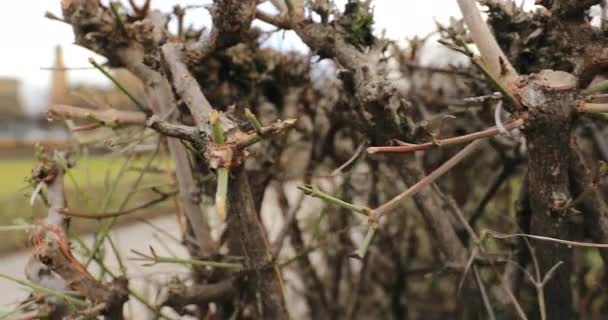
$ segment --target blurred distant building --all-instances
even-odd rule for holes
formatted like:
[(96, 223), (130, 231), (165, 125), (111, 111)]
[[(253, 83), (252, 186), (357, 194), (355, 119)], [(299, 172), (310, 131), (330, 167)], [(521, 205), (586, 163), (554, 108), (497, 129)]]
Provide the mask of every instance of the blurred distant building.
[[(133, 102), (122, 92), (113, 85), (109, 86), (95, 86), (88, 84), (82, 84), (74, 86), (70, 86), (67, 74), (70, 70), (65, 67), (62, 47), (56, 46), (55, 59), (52, 71), (51, 89), (49, 101), (49, 104), (65, 104), (79, 107), (98, 108), (108, 107), (122, 109), (135, 109)], [(120, 83), (136, 96), (141, 97), (143, 94), (143, 87), (140, 81), (128, 71), (124, 69), (114, 69), (112, 74)], [(87, 72), (98, 72), (95, 69)]]
[[(29, 115), (25, 112), (21, 92), (21, 82), (15, 78), (0, 78), (0, 148), (10, 148), (24, 145), (29, 145), (35, 142), (55, 142), (66, 141), (69, 137), (68, 131), (62, 121), (48, 121), (45, 114)], [(51, 74), (51, 82), (47, 105), (56, 104), (65, 104), (88, 108), (104, 108), (135, 109), (133, 102), (122, 92), (112, 85), (102, 86), (96, 86), (88, 84), (70, 85), (68, 77), (69, 68), (66, 68), (62, 48), (58, 45), (55, 50), (55, 59)], [(113, 76), (134, 95), (141, 98), (143, 94), (143, 87), (140, 81), (128, 71), (123, 69), (117, 69), (112, 71)], [(97, 72), (95, 69), (87, 72)]]
[(11, 118), (22, 117), (23, 115), (19, 94), (19, 90), (20, 84), (19, 80), (12, 78), (0, 78), (0, 116), (2, 119)]
[(26, 136), (24, 135), (38, 125), (36, 120), (29, 117), (25, 114), (20, 96), (20, 80), (13, 78), (0, 78), (0, 147), (4, 142), (14, 140)]

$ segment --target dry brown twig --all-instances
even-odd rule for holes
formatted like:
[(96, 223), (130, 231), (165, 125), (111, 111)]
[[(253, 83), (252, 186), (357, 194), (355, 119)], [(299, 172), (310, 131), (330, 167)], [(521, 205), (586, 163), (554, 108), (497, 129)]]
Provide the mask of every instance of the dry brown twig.
[[(31, 281), (42, 285), (54, 290), (74, 290), (91, 301), (97, 306), (93, 310), (116, 319), (123, 319), (122, 310), (124, 303), (128, 300), (127, 283), (127, 278), (117, 278), (113, 283), (103, 284), (94, 278), (82, 264), (72, 255), (70, 246), (67, 238), (68, 218), (62, 214), (62, 209), (66, 207), (63, 178), (64, 170), (63, 166), (56, 161), (43, 158), (41, 164), (33, 170), (33, 178), (47, 185), (47, 196), (49, 203), (49, 211), (46, 220), (36, 225), (31, 237), (34, 248), (34, 254), (26, 269), (26, 274)], [(52, 279), (58, 275), (63, 282), (64, 287), (49, 286), (49, 284), (60, 283), (59, 279)], [(40, 271), (46, 269), (47, 273)], [(98, 306), (103, 304), (103, 308)]]

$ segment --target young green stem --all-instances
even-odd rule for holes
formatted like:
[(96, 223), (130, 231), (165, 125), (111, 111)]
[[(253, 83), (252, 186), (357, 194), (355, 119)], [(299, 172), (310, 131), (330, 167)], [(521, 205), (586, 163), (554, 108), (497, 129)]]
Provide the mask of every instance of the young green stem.
[(606, 103), (590, 103), (584, 102), (586, 103), (579, 104), (579, 111), (583, 112), (594, 113), (604, 113), (608, 112), (608, 104)]
[(126, 29), (124, 25), (124, 23), (117, 8), (120, 4), (121, 3), (112, 1), (111, 3), (110, 1), (110, 8), (115, 17), (116, 23), (121, 32), (126, 36), (127, 34)]
[(313, 186), (304, 185), (302, 186), (298, 186), (298, 189), (302, 190), (305, 194), (309, 196), (318, 198), (338, 206), (361, 214), (367, 216), (371, 209), (367, 207), (355, 205), (342, 200), (322, 191), (317, 188)]
[(582, 94), (586, 96), (607, 91), (608, 91), (608, 80), (604, 80), (582, 91)]
[(371, 244), (376, 234), (378, 226), (374, 223), (371, 223), (365, 238), (361, 245), (357, 250), (351, 257), (355, 258), (360, 259), (362, 260), (366, 255)]
[(227, 208), (226, 207), (226, 201), (228, 188), (229, 176), (229, 170), (225, 168), (219, 168), (217, 173), (218, 173), (217, 189), (215, 198), (216, 204), (216, 210), (219, 217), (221, 221), (225, 221), (226, 217)]
[(264, 133), (261, 124), (255, 115), (256, 114), (253, 114), (249, 108), (246, 108), (245, 111), (245, 116), (252, 125), (259, 136), (263, 136)]
[[(229, 176), (229, 171), (226, 167), (221, 167), (217, 169), (217, 187), (215, 199), (216, 205), (216, 210), (219, 217), (221, 221), (225, 221), (226, 217), (227, 208), (226, 207), (226, 202), (228, 190)], [(209, 120), (212, 127), (213, 139), (216, 144), (221, 144), (225, 143), (225, 138), (224, 131), (219, 120), (219, 113), (216, 111), (214, 111), (209, 114)]]
[(127, 89), (113, 76), (92, 58), (89, 58), (89, 62), (97, 69), (115, 84), (117, 88), (125, 94), (135, 105), (140, 111), (144, 112), (147, 116), (151, 115), (151, 111), (146, 108), (142, 102), (141, 102)]

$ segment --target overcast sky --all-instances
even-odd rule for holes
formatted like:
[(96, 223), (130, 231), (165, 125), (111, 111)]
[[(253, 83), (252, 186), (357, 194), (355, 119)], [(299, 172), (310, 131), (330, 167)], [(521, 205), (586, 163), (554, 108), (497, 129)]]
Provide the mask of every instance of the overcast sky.
[[(30, 112), (34, 105), (38, 105), (46, 99), (40, 94), (49, 84), (50, 72), (40, 68), (52, 66), (54, 47), (59, 44), (64, 48), (65, 63), (69, 67), (79, 67), (88, 66), (87, 58), (94, 56), (92, 52), (72, 44), (74, 40), (70, 26), (44, 18), (46, 10), (61, 17), (60, 0), (1, 0), (0, 5), (0, 22), (2, 45), (0, 64), (0, 77), (16, 77), (22, 80), (21, 93)], [(417, 35), (423, 35), (434, 30), (434, 21), (445, 22), (449, 21), (450, 16), (459, 17), (459, 11), (455, 0), (375, 0), (375, 31), (379, 33), (385, 31), (388, 38), (400, 40)], [(69, 71), (69, 79), (71, 83), (82, 82), (108, 83), (96, 70)], [(296, 38), (276, 33), (274, 37), (265, 44), (286, 49), (305, 49), (304, 45), (298, 42)], [(174, 4), (190, 5), (195, 4), (211, 4), (212, 0), (152, 0), (152, 7), (169, 12)], [(200, 26), (209, 25), (210, 20), (206, 9), (189, 10), (186, 16), (186, 24)], [(338, 3), (343, 3), (347, 0), (342, 0)], [(135, 0), (140, 3), (144, 0)]]

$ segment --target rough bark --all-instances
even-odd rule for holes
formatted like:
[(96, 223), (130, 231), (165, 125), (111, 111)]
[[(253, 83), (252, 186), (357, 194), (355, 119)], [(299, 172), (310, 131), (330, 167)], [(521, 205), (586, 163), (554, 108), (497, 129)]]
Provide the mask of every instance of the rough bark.
[[(109, 284), (104, 284), (94, 278), (88, 271), (72, 254), (67, 236), (70, 218), (61, 213), (67, 205), (64, 188), (64, 178), (65, 168), (55, 161), (44, 158), (33, 170), (33, 179), (47, 185), (47, 196), (49, 204), (48, 214), (44, 221), (35, 226), (31, 239), (34, 249), (34, 253), (26, 268), (26, 274), (29, 280), (52, 290), (63, 291), (73, 290), (77, 292), (95, 305), (105, 304), (98, 312), (114, 319), (123, 319), (122, 311), (124, 303), (128, 300), (127, 285), (127, 278), (118, 278)], [(50, 317), (59, 319), (67, 315), (63, 313), (68, 311), (63, 307), (63, 302), (52, 299), (48, 301), (54, 305), (56, 310)]]
[(244, 264), (249, 273), (249, 278), (246, 284), (245, 294), (257, 307), (258, 316), (262, 319), (288, 319), (289, 317), (284, 301), (282, 277), (277, 267), (271, 265), (272, 257), (266, 231), (258, 217), (246, 171), (242, 167), (232, 171), (232, 176), (229, 183), (228, 198), (228, 216), (227, 220), (228, 244), (231, 253), (244, 256)]
[(179, 281), (169, 283), (168, 288), (167, 299), (160, 305), (168, 306), (180, 313), (189, 305), (206, 305), (212, 302), (224, 302), (234, 298), (237, 293), (237, 289), (234, 279), (228, 279), (218, 283), (208, 284), (195, 284), (187, 287), (183, 282)]
[[(207, 257), (216, 254), (216, 244), (212, 238), (209, 225), (205, 219), (200, 207), (200, 191), (194, 179), (194, 173), (191, 165), (186, 147), (177, 138), (168, 138), (167, 142), (170, 154), (175, 163), (176, 177), (179, 193), (180, 209), (187, 220), (198, 248), (190, 248), (191, 255), (198, 257)], [(143, 64), (143, 52), (140, 47), (136, 47), (124, 49), (119, 55), (127, 68), (143, 81), (149, 106), (156, 113), (162, 116), (172, 114), (169, 118), (168, 122), (174, 122), (178, 114), (173, 113), (177, 110), (177, 104), (173, 95), (170, 83), (163, 75)]]
[[(570, 218), (571, 211), (562, 209), (571, 196), (570, 189), (569, 168), (571, 161), (570, 141), (576, 95), (577, 78), (567, 73), (558, 71), (547, 70), (520, 80), (519, 98), (528, 111), (528, 121), (524, 132), (526, 136), (529, 153), (528, 164), (529, 200), (532, 214), (530, 230), (532, 234), (564, 239), (573, 239), (574, 231)], [(551, 242), (533, 241), (539, 263), (541, 275), (545, 275), (549, 269), (561, 262), (562, 264), (544, 288), (548, 308), (547, 313), (549, 319), (572, 319), (574, 315), (571, 280), (572, 266), (572, 250), (566, 246)]]
[(585, 17), (585, 13), (587, 9), (594, 5), (600, 4), (601, 0), (539, 0), (538, 4), (542, 5), (549, 9), (555, 15), (561, 19), (578, 19), (583, 20)]
[(189, 54), (199, 61), (204, 59), (209, 56), (212, 52), (224, 49), (236, 44), (249, 32), (251, 23), (255, 16), (255, 8), (258, 3), (254, 0), (216, 0), (210, 12), (213, 23), (213, 27), (210, 33), (203, 42), (198, 42), (188, 48)]

